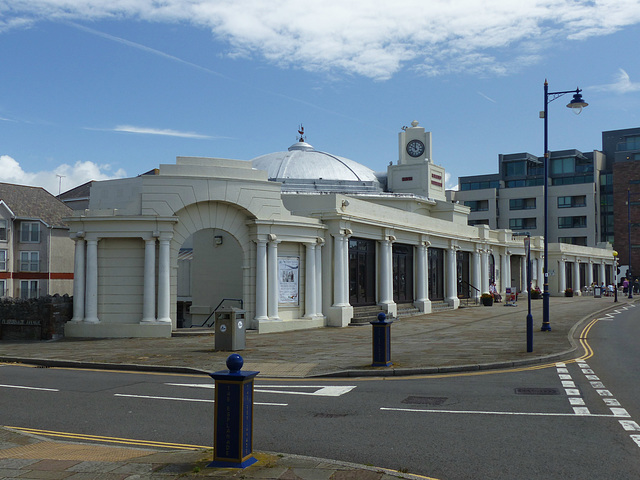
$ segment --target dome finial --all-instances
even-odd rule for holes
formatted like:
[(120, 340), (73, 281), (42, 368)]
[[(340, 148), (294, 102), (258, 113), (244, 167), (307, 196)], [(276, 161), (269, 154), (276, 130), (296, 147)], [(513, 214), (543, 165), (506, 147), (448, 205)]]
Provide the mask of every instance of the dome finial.
[(305, 142), (306, 138), (304, 135), (304, 128), (302, 124), (300, 124), (298, 130), (299, 136), (300, 134), (299, 142)]

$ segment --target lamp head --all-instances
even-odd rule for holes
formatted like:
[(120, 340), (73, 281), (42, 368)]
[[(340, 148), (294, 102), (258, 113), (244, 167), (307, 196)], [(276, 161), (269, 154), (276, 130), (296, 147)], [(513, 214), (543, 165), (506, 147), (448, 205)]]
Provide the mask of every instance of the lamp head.
[(580, 114), (584, 107), (589, 105), (583, 100), (580, 89), (577, 89), (575, 94), (573, 96), (572, 100), (567, 105), (567, 107), (572, 109), (576, 115)]

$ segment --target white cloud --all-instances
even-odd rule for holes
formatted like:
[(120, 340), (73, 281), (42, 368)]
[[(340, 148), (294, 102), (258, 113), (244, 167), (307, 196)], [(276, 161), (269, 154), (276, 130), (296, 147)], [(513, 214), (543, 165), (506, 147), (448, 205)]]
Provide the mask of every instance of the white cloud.
[(58, 195), (59, 189), (63, 192), (92, 180), (105, 180), (125, 177), (126, 173), (122, 168), (113, 172), (110, 164), (99, 165), (89, 161), (82, 162), (78, 161), (73, 165), (63, 164), (50, 171), (30, 172), (25, 171), (17, 160), (7, 155), (0, 155), (0, 182), (42, 187), (54, 195)]
[(0, 0), (0, 30), (44, 19), (50, 20), (83, 21), (126, 18), (160, 22), (186, 22), (211, 30), (215, 37), (229, 45), (228, 56), (247, 56), (255, 55), (287, 68), (300, 68), (317, 71), (340, 71), (381, 80), (390, 78), (405, 66), (433, 75), (459, 71), (481, 72), (500, 75), (536, 59), (556, 41), (579, 40), (593, 36), (609, 34), (640, 22), (640, 2), (636, 0), (525, 0), (518, 2), (511, 0), (398, 0), (394, 2), (383, 0), (325, 0), (321, 2), (303, 2), (296, 0), (169, 0)]
[(630, 93), (631, 92), (640, 91), (640, 82), (632, 82), (627, 72), (623, 69), (619, 69), (619, 71), (615, 78), (614, 82), (610, 84), (590, 87), (595, 90), (606, 91), (611, 91), (615, 93), (622, 94)]
[(112, 130), (119, 132), (156, 135), (200, 139), (210, 139), (214, 137), (190, 132), (182, 132), (169, 129), (158, 129), (146, 127), (139, 127), (127, 125), (119, 125)]

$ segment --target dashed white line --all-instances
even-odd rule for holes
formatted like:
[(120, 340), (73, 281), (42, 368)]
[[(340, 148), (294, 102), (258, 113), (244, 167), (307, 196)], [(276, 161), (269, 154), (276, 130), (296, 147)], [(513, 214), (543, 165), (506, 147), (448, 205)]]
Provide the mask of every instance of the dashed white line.
[(14, 385), (0, 385), (0, 387), (5, 388), (25, 389), (30, 390), (45, 391), (58, 392), (61, 390), (57, 389), (46, 388)]

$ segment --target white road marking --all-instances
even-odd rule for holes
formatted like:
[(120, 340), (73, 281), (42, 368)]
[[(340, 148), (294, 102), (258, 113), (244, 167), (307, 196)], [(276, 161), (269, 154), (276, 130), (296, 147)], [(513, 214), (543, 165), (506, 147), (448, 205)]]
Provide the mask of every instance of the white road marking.
[(580, 391), (577, 389), (565, 389), (566, 395), (569, 396), (580, 396)]
[(0, 385), (0, 387), (5, 388), (6, 388), (26, 389), (30, 390), (45, 391), (58, 392), (61, 390), (57, 389), (46, 388), (14, 385)]
[(640, 425), (634, 421), (628, 420), (619, 420), (620, 423), (624, 429), (624, 430), (629, 431), (640, 431)]
[(559, 378), (562, 380), (570, 380), (572, 379), (571, 375), (567, 374), (559, 374)]
[(617, 399), (609, 398), (603, 398), (604, 403), (608, 406), (621, 406), (621, 405)]
[(601, 414), (582, 414), (578, 415), (575, 413), (544, 413), (522, 412), (505, 412), (483, 411), (467, 411), (445, 410), (410, 409), (402, 408), (380, 407), (380, 410), (387, 411), (412, 412), (417, 413), (435, 413), (458, 414), (485, 415), (514, 416), (537, 416), (544, 417), (548, 416), (557, 417), (582, 417), (586, 416), (604, 418), (615, 418), (615, 415)]
[(576, 386), (574, 382), (569, 380), (564, 380), (561, 382), (563, 387), (568, 388), (576, 388)]
[(640, 435), (630, 435), (633, 441), (634, 440), (636, 444), (640, 447)]
[(577, 415), (591, 415), (591, 414), (588, 408), (586, 407), (573, 407), (574, 413)]
[(603, 383), (599, 381), (591, 381), (590, 383), (592, 387), (597, 389), (601, 389), (605, 388)]
[(578, 406), (585, 405), (584, 399), (583, 399), (579, 397), (569, 397), (569, 401), (570, 405), (574, 406)]
[[(285, 394), (318, 396), (333, 397), (337, 397), (345, 394), (356, 388), (356, 386), (325, 386), (303, 385), (262, 385), (258, 386), (254, 386), (254, 392)], [(211, 389), (215, 388), (213, 384), (192, 384), (168, 383), (165, 385), (198, 388), (207, 388)], [(296, 391), (288, 391), (289, 389), (318, 389), (312, 392)], [(275, 389), (286, 389), (288, 390), (270, 390)]]
[(625, 410), (627, 409), (621, 408), (611, 407), (610, 409), (615, 416), (618, 417), (630, 417), (630, 414)]
[(600, 380), (598, 376), (594, 375), (586, 375), (584, 376), (588, 379), (586, 380), (595, 381)]
[(611, 397), (613, 396), (611, 392), (603, 389), (604, 390), (596, 390), (599, 395), (603, 397)]
[[(146, 399), (165, 400), (184, 401), (195, 402), (214, 403), (214, 400), (208, 399), (198, 399), (188, 398), (174, 397), (152, 396), (139, 395), (125, 394), (114, 394), (114, 396), (119, 397), (137, 398)], [(288, 406), (288, 404), (276, 403), (270, 403), (254, 402), (254, 405), (273, 406)]]

